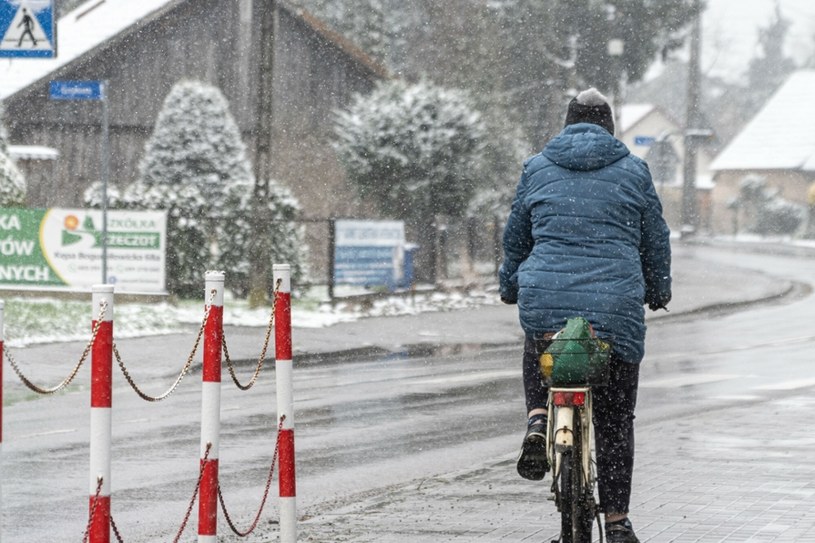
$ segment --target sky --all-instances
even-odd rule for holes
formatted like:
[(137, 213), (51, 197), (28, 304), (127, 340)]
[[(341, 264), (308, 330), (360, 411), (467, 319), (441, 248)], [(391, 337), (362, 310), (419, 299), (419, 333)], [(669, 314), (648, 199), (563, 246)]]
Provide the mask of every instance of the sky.
[[(702, 66), (706, 73), (719, 76), (734, 82), (745, 73), (749, 60), (757, 53), (758, 33), (760, 28), (767, 25), (774, 15), (776, 0), (708, 0), (708, 8), (703, 19), (703, 43)], [(792, 25), (788, 33), (787, 52), (799, 63), (815, 53), (815, 2), (811, 0), (777, 0), (783, 16), (791, 21)]]

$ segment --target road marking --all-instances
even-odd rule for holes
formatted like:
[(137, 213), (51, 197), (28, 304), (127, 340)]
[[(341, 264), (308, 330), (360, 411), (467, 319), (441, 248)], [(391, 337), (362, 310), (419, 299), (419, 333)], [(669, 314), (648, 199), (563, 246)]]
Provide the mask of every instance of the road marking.
[(743, 375), (733, 374), (684, 374), (673, 377), (669, 377), (641, 382), (639, 388), (676, 388), (716, 382), (734, 379), (744, 377)]
[(30, 438), (47, 436), (63, 434), (76, 432), (77, 431), (76, 427), (71, 429), (65, 429), (40, 432), (29, 434), (25, 434), (18, 437), (18, 439), (26, 439)]
[(797, 379), (764, 385), (763, 386), (755, 387), (756, 390), (791, 390), (815, 386), (815, 378), (810, 379)]
[(478, 373), (470, 373), (462, 375), (447, 376), (430, 379), (422, 379), (410, 383), (416, 385), (429, 384), (452, 384), (472, 382), (500, 379), (511, 377), (521, 377), (520, 370), (504, 370)]

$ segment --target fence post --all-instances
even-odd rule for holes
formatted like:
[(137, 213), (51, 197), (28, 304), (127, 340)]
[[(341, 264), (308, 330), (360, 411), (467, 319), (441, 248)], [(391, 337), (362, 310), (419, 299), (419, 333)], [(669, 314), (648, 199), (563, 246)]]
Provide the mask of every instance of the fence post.
[[(2, 483), (3, 479), (2, 462), (2, 436), (3, 402), (3, 377), (4, 355), (4, 301), (0, 300), (0, 520), (2, 519)], [(0, 532), (0, 540), (2, 539), (2, 535)], [(3, 524), (0, 521), (0, 526)]]
[[(104, 284), (92, 286), (92, 306), (93, 316), (92, 329), (96, 327), (96, 319), (99, 314), (101, 304), (106, 301), (106, 309), (93, 343), (91, 363), (91, 409), (90, 432), (90, 512), (93, 516), (89, 531), (89, 543), (109, 543), (110, 539), (111, 454), (111, 445), (112, 371), (113, 316), (114, 306), (113, 285)], [(99, 477), (103, 480), (97, 500), (96, 494)]]
[[(205, 276), (205, 303), (210, 303), (208, 319), (205, 325), (202, 376), (202, 399), (200, 452), (202, 477), (199, 493), (199, 512), (198, 539), (199, 543), (215, 543), (217, 532), (217, 503), (221, 389), (221, 359), (223, 335), (224, 272), (208, 271)], [(206, 461), (204, 457), (209, 443), (210, 449)]]
[(278, 419), (284, 416), (279, 437), (279, 488), (280, 510), (280, 543), (296, 543), (296, 504), (293, 393), (291, 322), (291, 269), (289, 264), (274, 264), (273, 269), (274, 284), (281, 280), (275, 307), (275, 336), (276, 384)]

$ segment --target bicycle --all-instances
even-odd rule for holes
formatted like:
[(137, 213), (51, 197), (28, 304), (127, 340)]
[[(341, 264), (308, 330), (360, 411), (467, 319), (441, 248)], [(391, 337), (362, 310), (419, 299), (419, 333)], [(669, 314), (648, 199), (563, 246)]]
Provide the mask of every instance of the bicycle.
[(556, 506), (561, 515), (561, 530), (560, 543), (591, 543), (593, 526), (596, 519), (601, 543), (603, 539), (598, 505), (595, 499), (596, 465), (593, 454), (592, 387), (605, 385), (607, 381), (611, 344), (596, 337), (589, 323), (580, 316), (568, 320), (566, 326), (548, 341), (548, 345), (540, 357), (541, 372), (549, 387), (548, 422), (546, 441), (547, 458), (553, 474), (552, 490)]

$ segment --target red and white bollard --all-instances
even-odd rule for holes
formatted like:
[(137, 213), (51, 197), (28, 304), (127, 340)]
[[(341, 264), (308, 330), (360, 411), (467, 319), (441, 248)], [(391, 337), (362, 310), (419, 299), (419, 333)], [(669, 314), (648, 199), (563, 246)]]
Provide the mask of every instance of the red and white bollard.
[[(89, 543), (110, 543), (110, 499), (111, 493), (112, 373), (113, 317), (114, 306), (113, 285), (92, 286), (92, 307), (94, 320), (92, 324), (92, 330), (96, 327), (98, 317), (102, 303), (106, 302), (106, 308), (92, 347), (91, 372), (90, 465), (90, 513), (92, 517), (89, 527)], [(97, 490), (100, 477), (103, 483), (97, 498)]]
[(293, 399), (293, 373), (291, 323), (291, 270), (289, 264), (274, 264), (273, 269), (274, 284), (281, 281), (277, 296), (274, 319), (275, 329), (276, 384), (278, 419), (283, 418), (279, 438), (279, 488), (280, 510), (280, 543), (296, 543), (296, 498)]
[[(206, 272), (205, 281), (205, 302), (211, 304), (204, 332), (203, 369), (200, 455), (201, 461), (201, 483), (199, 493), (199, 512), (198, 539), (199, 543), (215, 543), (217, 532), (218, 472), (221, 389), (221, 359), (223, 335), (224, 272)], [(210, 445), (209, 454), (205, 451)]]

